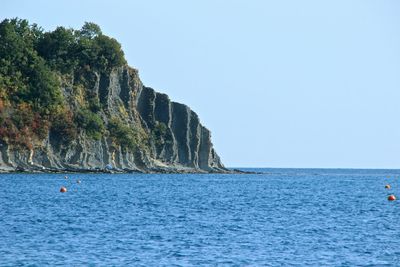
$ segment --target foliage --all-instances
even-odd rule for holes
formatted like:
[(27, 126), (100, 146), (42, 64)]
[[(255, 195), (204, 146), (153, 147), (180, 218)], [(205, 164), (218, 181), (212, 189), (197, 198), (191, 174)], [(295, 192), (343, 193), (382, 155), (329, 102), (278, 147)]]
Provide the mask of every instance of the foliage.
[(53, 68), (63, 73), (70, 73), (75, 70), (78, 71), (83, 68), (97, 71), (102, 73), (110, 71), (113, 68), (127, 64), (120, 44), (114, 39), (102, 34), (100, 27), (93, 23), (86, 22), (81, 30), (66, 29), (63, 27), (58, 27), (55, 31), (44, 33), (38, 42), (37, 49), (39, 54), (49, 62)]
[[(1, 126), (0, 129), (0, 139), (5, 140), (17, 146), (26, 148), (31, 149), (33, 145), (33, 140), (42, 140), (47, 136), (49, 125), (49, 120), (38, 113), (33, 111), (31, 106), (26, 103), (21, 103), (12, 110), (2, 110), (0, 117)], [(10, 113), (9, 116), (4, 116), (8, 113)]]
[(87, 96), (87, 100), (89, 109), (93, 112), (96, 113), (100, 111), (101, 109), (100, 101), (99, 100), (98, 96), (91, 94), (93, 93), (88, 93)]
[(152, 141), (153, 141), (156, 146), (156, 147), (160, 148), (166, 144), (171, 143), (171, 139), (172, 137), (168, 131), (168, 129), (165, 123), (157, 121), (154, 127), (151, 132)]
[(100, 139), (104, 131), (104, 125), (103, 121), (100, 117), (100, 116), (87, 109), (82, 109), (77, 112), (75, 119), (76, 123), (78, 127), (84, 129), (87, 135), (92, 138), (96, 140)]
[(96, 61), (91, 63), (95, 68), (101, 72), (110, 71), (112, 68), (121, 66), (125, 64), (126, 62), (124, 58), (124, 53), (122, 52), (121, 45), (113, 38), (101, 34), (93, 39), (93, 48), (96, 53)]
[(67, 145), (77, 138), (77, 131), (78, 133), (77, 127), (74, 122), (73, 119), (73, 113), (70, 111), (66, 110), (57, 114), (53, 117), (53, 121), (51, 125), (51, 132), (56, 136), (59, 141), (60, 139), (60, 143)]
[(136, 129), (123, 124), (121, 120), (116, 118), (112, 118), (108, 124), (108, 128), (110, 136), (113, 140), (113, 142), (121, 146), (123, 150), (128, 150), (132, 151), (141, 146), (145, 143), (145, 135)]
[(59, 82), (56, 76), (46, 64), (45, 60), (39, 56), (34, 48), (38, 39), (42, 34), (36, 25), (30, 26), (26, 20), (13, 19), (9, 20), (6, 19), (0, 23), (0, 88), (4, 91), (8, 93), (7, 97), (17, 103), (25, 102), (31, 104), (34, 109), (42, 113), (50, 113), (62, 100)]
[(52, 32), (45, 32), (42, 36), (38, 41), (36, 48), (38, 52), (38, 54), (42, 56), (53, 69), (57, 69), (62, 73), (71, 73), (76, 67), (78, 63), (76, 58), (72, 55), (75, 49), (75, 35), (73, 29), (67, 29), (63, 27), (58, 27)]
[[(103, 120), (97, 113), (101, 111), (101, 106), (97, 95), (90, 91), (95, 85), (99, 74), (109, 73), (112, 69), (125, 65), (126, 61), (120, 44), (114, 39), (103, 34), (99, 26), (88, 21), (78, 30), (58, 26), (55, 30), (46, 32), (35, 24), (31, 24), (26, 20), (16, 18), (0, 21), (0, 139), (21, 146), (31, 148), (35, 140), (44, 140), (50, 132), (64, 144), (70, 144), (77, 136), (78, 130), (82, 128), (89, 137), (99, 139), (104, 132), (105, 128)], [(124, 147), (133, 148), (135, 144), (144, 140), (143, 133), (137, 132), (122, 125), (111, 123), (113, 133)], [(72, 80), (72, 88), (78, 87), (83, 88), (80, 100), (77, 105), (77, 111), (70, 111), (61, 90), (61, 83)], [(127, 137), (121, 136), (127, 132)]]
[(85, 22), (85, 24), (84, 24), (79, 32), (79, 34), (83, 37), (85, 37), (91, 39), (98, 36), (102, 34), (102, 32), (100, 28), (97, 24), (90, 22)]

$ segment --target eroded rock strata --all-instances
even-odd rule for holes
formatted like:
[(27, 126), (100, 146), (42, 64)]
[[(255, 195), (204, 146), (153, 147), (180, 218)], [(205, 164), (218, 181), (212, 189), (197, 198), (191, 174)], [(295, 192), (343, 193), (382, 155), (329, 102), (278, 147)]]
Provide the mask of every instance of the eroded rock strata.
[(97, 113), (107, 126), (112, 117), (123, 122), (142, 136), (141, 142), (133, 149), (127, 149), (113, 141), (107, 131), (98, 139), (89, 138), (85, 131), (79, 130), (77, 136), (67, 145), (61, 141), (63, 137), (58, 133), (50, 130), (45, 138), (39, 141), (33, 142), (31, 148), (23, 148), (17, 147), (5, 140), (0, 140), (0, 171), (7, 171), (72, 171), (102, 171), (109, 170), (117, 172), (227, 172), (212, 145), (210, 131), (201, 124), (197, 114), (185, 105), (171, 101), (168, 96), (143, 85), (139, 78), (137, 70), (124, 66), (102, 74), (95, 72), (91, 73), (92, 79), (90, 84), (84, 88), (77, 86), (73, 78), (64, 80), (62, 86), (62, 92), (68, 109), (73, 112), (80, 109), (85, 105), (84, 96), (90, 93), (91, 97), (98, 100), (101, 108)]

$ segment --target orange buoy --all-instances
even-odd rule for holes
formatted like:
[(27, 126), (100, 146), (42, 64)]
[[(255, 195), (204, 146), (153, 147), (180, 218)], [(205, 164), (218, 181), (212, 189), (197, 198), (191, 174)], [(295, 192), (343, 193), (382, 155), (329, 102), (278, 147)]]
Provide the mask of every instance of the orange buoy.
[(389, 195), (388, 198), (389, 201), (393, 201), (397, 199), (396, 198), (394, 195)]
[(388, 183), (386, 186), (385, 184), (385, 189), (391, 189), (391, 187)]
[(60, 192), (63, 193), (67, 192), (67, 188), (63, 186), (60, 188)]

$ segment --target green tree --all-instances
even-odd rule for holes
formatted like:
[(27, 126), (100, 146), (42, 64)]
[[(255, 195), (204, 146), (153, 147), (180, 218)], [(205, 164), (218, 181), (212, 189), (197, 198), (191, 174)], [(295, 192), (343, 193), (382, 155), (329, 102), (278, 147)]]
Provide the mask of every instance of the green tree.
[(71, 73), (77, 65), (77, 60), (75, 55), (76, 43), (74, 32), (72, 29), (67, 29), (63, 27), (58, 27), (52, 32), (48, 32), (43, 34), (38, 43), (36, 47), (38, 52), (41, 57), (43, 57), (52, 68), (58, 70), (63, 73)]
[(85, 37), (91, 39), (98, 36), (102, 34), (101, 28), (96, 24), (91, 22), (85, 22), (80, 31), (79, 30), (79, 34), (83, 37)]
[(95, 43), (94, 45), (97, 52), (97, 60), (94, 64), (98, 70), (103, 71), (109, 71), (113, 68), (122, 66), (127, 63), (124, 57), (124, 52), (123, 52), (120, 44), (113, 38), (104, 35), (100, 35), (93, 39)]
[(2, 63), (0, 69), (0, 87), (8, 89), (8, 94), (12, 101), (31, 103), (35, 109), (45, 113), (51, 112), (55, 107), (61, 103), (62, 99), (59, 82), (57, 78), (47, 65), (44, 59), (39, 56), (34, 48), (37, 39), (41, 34), (36, 25), (30, 27), (27, 21), (16, 19), (9, 20), (5, 19), (0, 24), (0, 62)]
[[(79, 31), (58, 26), (54, 31), (45, 32), (35, 24), (30, 25), (28, 21), (16, 18), (0, 21), (0, 138), (32, 146), (32, 140), (40, 140), (48, 136), (50, 130), (51, 136), (61, 140), (60, 144), (67, 144), (76, 138), (79, 129), (84, 130), (87, 135), (98, 140), (104, 132), (105, 128), (102, 118), (97, 114), (102, 108), (97, 95), (87, 90), (93, 87), (97, 81), (98, 73), (108, 73), (114, 68), (125, 65), (126, 61), (120, 44), (114, 39), (104, 35), (98, 25), (87, 21)], [(137, 129), (132, 129), (117, 120), (111, 120), (108, 126), (112, 138), (126, 149), (134, 149), (137, 145), (142, 146), (147, 142), (147, 134)], [(61, 90), (61, 82), (73, 81), (73, 88), (83, 88), (76, 97), (78, 103), (85, 108), (70, 113)]]

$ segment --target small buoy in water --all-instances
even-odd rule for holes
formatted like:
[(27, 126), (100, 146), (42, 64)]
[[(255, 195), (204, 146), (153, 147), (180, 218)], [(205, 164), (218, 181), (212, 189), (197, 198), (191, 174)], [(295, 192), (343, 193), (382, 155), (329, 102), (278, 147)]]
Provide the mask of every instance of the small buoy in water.
[(68, 176), (63, 177), (66, 179), (68, 179)]
[(388, 198), (389, 201), (393, 201), (397, 199), (396, 198), (394, 195), (389, 195)]
[(82, 182), (79, 180), (77, 180), (77, 184), (80, 184)]
[(385, 189), (391, 189), (391, 187), (388, 183), (386, 186), (385, 184)]
[(60, 192), (63, 193), (67, 192), (67, 188), (63, 186), (60, 188)]

